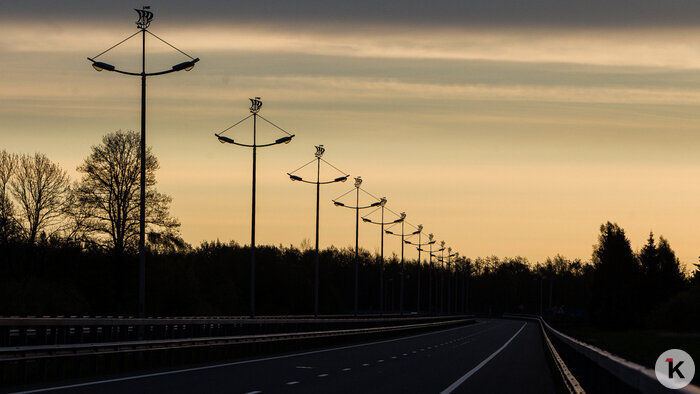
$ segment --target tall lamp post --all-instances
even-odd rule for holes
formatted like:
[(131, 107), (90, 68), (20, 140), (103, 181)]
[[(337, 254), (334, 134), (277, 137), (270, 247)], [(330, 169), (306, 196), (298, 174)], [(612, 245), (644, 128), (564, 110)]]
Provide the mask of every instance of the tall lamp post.
[[(349, 206), (337, 200), (338, 200), (352, 191), (352, 190), (337, 198), (332, 200), (335, 206), (350, 208), (356, 210), (355, 221), (355, 262), (354, 295), (354, 316), (357, 317), (358, 313), (358, 293), (359, 271), (359, 210), (380, 206), (383, 202), (378, 201), (366, 206), (359, 206), (359, 199), (362, 181), (361, 176), (356, 177), (354, 186), (356, 190), (356, 206)], [(373, 195), (372, 197), (376, 199)]]
[[(362, 217), (363, 222), (380, 225), (381, 242), (380, 245), (380, 286), (379, 303), (380, 315), (383, 315), (384, 309), (384, 278), (383, 280), (384, 272), (384, 226), (401, 222), (405, 219), (400, 218), (393, 221), (385, 222), (384, 220), (385, 206), (388, 200), (384, 197), (380, 198), (381, 216), (381, 221), (377, 222), (370, 219), (366, 217)], [(372, 215), (371, 213), (366, 216)]]
[(453, 310), (454, 312), (458, 312), (458, 287), (459, 289), (458, 282), (458, 271), (459, 253), (457, 252), (454, 257), (454, 282), (455, 285), (454, 290), (454, 299)]
[[(423, 225), (418, 225), (419, 233), (419, 243), (414, 243), (408, 240), (405, 240), (404, 243), (416, 246), (418, 253), (418, 275), (417, 298), (417, 313), (420, 313), (421, 295), (421, 266), (422, 268), (421, 259), (421, 251), (423, 251), (422, 246), (429, 246), (431, 250), (430, 249), (430, 254), (432, 254), (432, 246), (436, 241), (433, 240), (433, 234), (429, 234), (429, 242), (423, 243), (421, 241)], [(428, 285), (430, 286), (429, 293), (432, 291), (431, 284)], [(429, 264), (432, 265), (432, 260), (433, 259), (429, 258), (430, 262)], [(429, 283), (431, 278), (429, 276)]]
[(444, 250), (446, 249), (445, 244), (445, 240), (441, 241), (441, 249), (439, 250), (441, 253), (441, 257), (440, 255), (439, 261), (441, 264), (440, 287), (440, 310), (442, 314), (445, 310), (444, 307), (444, 264), (445, 261), (444, 256)]
[[(315, 248), (315, 262), (314, 275), (315, 279), (314, 294), (314, 317), (318, 317), (319, 305), (319, 213), (320, 191), (320, 185), (325, 184), (329, 184), (339, 182), (344, 182), (348, 179), (349, 175), (344, 173), (323, 159), (322, 158), (325, 151), (324, 145), (316, 146), (315, 159), (294, 171), (288, 174), (292, 181), (298, 181), (316, 185), (316, 215)], [(320, 167), (321, 161), (327, 164), (341, 173), (346, 174), (332, 180), (326, 181), (320, 181)], [(316, 181), (311, 181), (305, 180), (299, 176), (293, 174), (315, 161), (317, 162), (317, 174)]]
[[(263, 104), (259, 96), (251, 100), (251, 105), (249, 109), (251, 114), (220, 132), (214, 134), (221, 143), (226, 143), (248, 148), (252, 148), (253, 153), (252, 176), (252, 205), (251, 214), (250, 275), (250, 318), (255, 317), (255, 309), (256, 305), (255, 292), (256, 252), (255, 231), (256, 219), (256, 156), (257, 148), (266, 147), (290, 142), (295, 135), (291, 134), (277, 126), (260, 115), (259, 112)], [(253, 116), (253, 144), (241, 143), (222, 134), (246, 120)], [(288, 135), (277, 139), (273, 143), (257, 144), (256, 131), (258, 117)]]
[(397, 234), (389, 230), (385, 230), (385, 233), (401, 237), (401, 260), (400, 283), (400, 300), (399, 305), (400, 315), (403, 316), (404, 287), (404, 279), (405, 275), (404, 266), (404, 243), (406, 235), (413, 236), (411, 235), (419, 234), (422, 230), (422, 226), (416, 231), (409, 233), (405, 233), (405, 219), (406, 215), (405, 211), (400, 213), (401, 221), (401, 233)]
[(446, 248), (448, 249), (447, 263), (446, 261), (447, 267), (447, 276), (448, 274), (447, 283), (447, 313), (450, 314), (452, 309), (451, 306), (451, 283), (452, 277), (451, 262), (451, 258), (457, 255), (456, 253), (451, 253), (452, 249), (451, 247)]
[[(437, 294), (435, 295), (435, 299), (433, 303), (433, 292), (432, 288), (433, 278), (433, 265), (432, 258), (434, 257), (438, 258), (438, 262), (442, 261), (437, 256), (433, 254), (432, 245), (436, 242), (433, 240), (434, 236), (431, 232), (429, 235), (430, 244), (429, 253), (429, 312), (435, 312), (437, 309), (436, 305), (432, 304), (437, 304), (438, 300)], [(435, 252), (441, 252), (444, 250), (444, 246), (442, 246), (441, 249), (436, 250)], [(436, 283), (436, 292), (438, 287)], [(442, 243), (444, 244), (444, 240)]]
[[(150, 7), (144, 5), (143, 9), (134, 9), (140, 16), (136, 23), (138, 31), (105, 51), (91, 58), (86, 58), (91, 61), (94, 69), (99, 72), (105, 70), (122, 74), (141, 77), (141, 126), (140, 149), (140, 182), (139, 235), (139, 318), (145, 318), (145, 233), (146, 159), (146, 77), (161, 75), (183, 70), (190, 71), (199, 60), (199, 58), (194, 58), (163, 40), (148, 30), (154, 14), (149, 11)], [(142, 34), (142, 72), (131, 72), (117, 69), (114, 65), (95, 60), (112, 49), (140, 33)], [(174, 65), (171, 69), (157, 72), (146, 72), (146, 33), (147, 33), (187, 56), (190, 60)]]

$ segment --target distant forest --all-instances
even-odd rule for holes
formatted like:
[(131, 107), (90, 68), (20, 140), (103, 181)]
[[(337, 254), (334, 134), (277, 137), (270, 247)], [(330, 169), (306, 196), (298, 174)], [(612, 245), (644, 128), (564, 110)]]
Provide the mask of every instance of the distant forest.
[[(129, 316), (137, 315), (138, 258), (135, 246), (138, 235), (138, 137), (133, 131), (109, 133), (78, 169), (83, 178), (71, 184), (64, 170), (41, 154), (20, 155), (0, 151), (0, 315)], [(404, 310), (408, 313), (473, 313), (496, 314), (506, 312), (541, 313), (577, 324), (623, 328), (635, 327), (696, 330), (700, 322), (700, 265), (692, 272), (685, 272), (666, 238), (650, 236), (640, 252), (634, 252), (623, 229), (615, 223), (603, 223), (590, 262), (567, 259), (558, 255), (543, 262), (531, 263), (524, 258), (468, 258), (457, 255), (448, 266), (429, 259), (425, 252), (420, 266), (416, 260), (406, 260)], [(247, 315), (249, 303), (249, 248), (235, 242), (206, 242), (194, 248), (183, 241), (178, 232), (179, 222), (168, 214), (170, 198), (154, 190), (157, 161), (148, 150), (146, 312), (148, 316), (222, 316)], [(268, 245), (257, 247), (257, 314), (262, 315), (312, 314), (314, 249)], [(354, 292), (354, 249), (331, 247), (320, 252), (320, 314), (352, 313)], [(379, 312), (379, 256), (361, 249), (359, 260), (359, 308), (362, 314)], [(384, 258), (384, 312), (398, 312), (401, 264), (395, 254)]]

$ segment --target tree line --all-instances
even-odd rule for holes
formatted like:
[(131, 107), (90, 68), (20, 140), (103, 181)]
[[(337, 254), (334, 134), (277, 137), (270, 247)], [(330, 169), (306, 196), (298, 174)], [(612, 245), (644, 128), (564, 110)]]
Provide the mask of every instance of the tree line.
[[(65, 171), (42, 154), (22, 155), (0, 152), (0, 315), (135, 315), (137, 310), (137, 260), (139, 173), (139, 138), (136, 133), (119, 131), (106, 135), (77, 169), (82, 178), (71, 183)], [(700, 264), (693, 273), (685, 272), (666, 238), (651, 235), (639, 252), (633, 251), (623, 228), (611, 222), (602, 224), (590, 261), (571, 260), (559, 255), (534, 264), (524, 258), (472, 257), (456, 256), (448, 265), (426, 257), (406, 261), (404, 311), (427, 313), (473, 313), (496, 314), (506, 312), (539, 313), (566, 323), (622, 328), (639, 327), (694, 329), (700, 322)], [(248, 312), (249, 276), (249, 248), (234, 242), (207, 241), (193, 248), (178, 235), (179, 222), (169, 214), (170, 198), (155, 189), (158, 160), (147, 150), (147, 314), (151, 316), (244, 315)], [(312, 313), (314, 250), (307, 246), (266, 246), (257, 248), (257, 301), (259, 314), (308, 314)], [(354, 294), (354, 249), (331, 247), (320, 252), (320, 310), (321, 314), (351, 313)], [(359, 309), (366, 313), (379, 313), (380, 257), (363, 249), (359, 255)], [(401, 264), (396, 254), (384, 261), (384, 307), (386, 313), (399, 311)]]

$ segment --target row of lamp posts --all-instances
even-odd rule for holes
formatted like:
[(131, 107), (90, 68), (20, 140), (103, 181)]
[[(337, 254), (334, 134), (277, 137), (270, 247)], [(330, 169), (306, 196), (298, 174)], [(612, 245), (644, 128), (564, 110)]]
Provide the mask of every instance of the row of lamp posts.
[[(199, 59), (191, 56), (168, 43), (148, 30), (153, 17), (150, 7), (145, 6), (141, 9), (135, 9), (139, 16), (137, 23), (138, 31), (100, 54), (88, 58), (96, 71), (109, 71), (131, 76), (141, 76), (141, 118), (140, 163), (139, 234), (139, 289), (138, 302), (140, 319), (145, 317), (145, 271), (146, 257), (145, 253), (146, 161), (146, 81), (147, 77), (163, 75), (183, 70), (188, 71), (192, 70)], [(429, 242), (421, 244), (422, 225), (417, 226), (417, 230), (409, 233), (405, 232), (406, 214), (402, 212), (398, 219), (385, 221), (385, 208), (388, 199), (383, 197), (368, 205), (360, 206), (361, 177), (355, 178), (356, 206), (348, 206), (334, 198), (334, 205), (355, 210), (355, 248), (354, 315), (358, 315), (359, 247), (359, 210), (376, 207), (381, 210), (381, 221), (376, 221), (363, 216), (363, 222), (375, 224), (381, 226), (380, 281), (380, 295), (379, 299), (380, 313), (384, 311), (384, 233), (401, 237), (400, 312), (403, 316), (404, 282), (404, 244), (415, 245), (418, 251), (419, 273), (417, 295), (417, 310), (420, 311), (421, 296), (420, 289), (420, 254), (424, 246), (430, 246), (429, 255), (429, 312), (435, 312), (432, 308), (433, 302), (432, 275), (433, 267), (432, 258), (436, 257), (440, 263), (444, 261), (444, 241), (436, 252), (443, 252), (441, 257), (434, 255), (432, 247), (435, 242), (433, 235), (429, 234)], [(252, 149), (253, 156), (250, 261), (250, 316), (254, 317), (256, 313), (255, 287), (256, 255), (255, 227), (256, 201), (256, 162), (257, 148), (267, 147), (287, 143), (295, 136), (259, 115), (262, 104), (259, 96), (251, 100), (250, 115), (215, 135), (220, 142)], [(316, 147), (315, 159), (296, 170), (288, 174), (291, 180), (316, 185), (316, 219), (314, 285), (314, 316), (318, 317), (319, 309), (319, 210), (321, 185), (347, 181), (349, 175), (344, 174), (333, 179), (322, 181), (320, 175), (322, 161), (337, 170), (334, 166), (322, 159), (325, 150), (322, 144)], [(101, 56), (128, 40), (141, 33), (142, 47), (141, 72), (134, 72), (122, 70), (111, 64), (96, 60)], [(163, 42), (190, 59), (179, 63), (166, 70), (146, 73), (146, 38), (147, 34)], [(253, 144), (242, 143), (222, 134), (251, 117), (253, 118)], [(258, 117), (286, 134), (272, 142), (257, 143), (257, 127)], [(305, 179), (293, 173), (315, 161), (317, 165), (317, 176), (315, 181)], [(401, 233), (398, 234), (384, 227), (401, 223)], [(410, 242), (405, 236), (419, 235), (418, 243)], [(447, 267), (450, 271), (450, 258), (457, 255), (448, 253)]]

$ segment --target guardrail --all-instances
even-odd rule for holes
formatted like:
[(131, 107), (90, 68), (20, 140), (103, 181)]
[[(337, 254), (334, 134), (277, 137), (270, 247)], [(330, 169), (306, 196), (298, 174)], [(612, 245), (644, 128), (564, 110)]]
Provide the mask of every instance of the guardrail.
[(502, 315), (510, 318), (533, 320), (537, 322), (540, 328), (542, 334), (545, 347), (551, 363), (555, 368), (557, 372), (558, 379), (562, 388), (572, 394), (581, 394), (585, 392), (578, 381), (572, 373), (555, 348), (546, 331), (542, 319), (536, 316), (510, 314), (512, 315)]
[(5, 347), (0, 349), (0, 382), (5, 385), (98, 375), (102, 374), (223, 360), (321, 347), (371, 339), (375, 340), (407, 333), (426, 331), (473, 323), (473, 317), (460, 316), (431, 322), (418, 322), (414, 319), (402, 319), (409, 323), (369, 328), (354, 328), (338, 330), (321, 330), (304, 332), (205, 337), (199, 338), (110, 342), (106, 343), (95, 343)]
[(65, 318), (57, 317), (18, 317), (0, 318), (0, 347), (39, 345), (88, 343), (126, 341), (143, 339), (149, 340), (282, 333), (339, 329), (362, 328), (423, 322), (438, 322), (452, 317), (430, 316), (416, 316), (408, 317), (378, 316), (356, 318), (345, 316), (334, 316), (317, 319), (310, 317), (279, 317), (253, 318), (231, 317), (189, 317), (144, 319), (103, 317), (86, 318), (72, 317)]
[[(584, 362), (572, 360), (576, 363), (594, 367), (596, 371), (586, 371), (573, 369), (576, 375), (591, 375), (593, 379), (609, 374), (625, 386), (617, 386), (612, 389), (616, 392), (620, 392), (624, 390), (653, 394), (660, 393), (668, 393), (669, 389), (659, 383), (654, 370), (624, 359), (611, 353), (571, 337), (553, 328), (541, 316), (509, 314), (503, 317), (522, 319), (534, 319), (539, 320), (545, 332), (551, 333), (553, 338), (560, 343), (560, 352), (571, 353), (572, 359), (577, 357)], [(700, 394), (700, 387), (691, 384), (681, 389), (673, 391), (679, 393)]]

